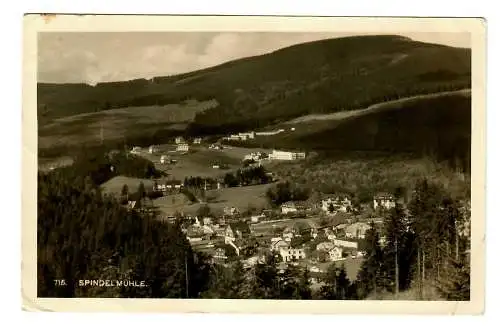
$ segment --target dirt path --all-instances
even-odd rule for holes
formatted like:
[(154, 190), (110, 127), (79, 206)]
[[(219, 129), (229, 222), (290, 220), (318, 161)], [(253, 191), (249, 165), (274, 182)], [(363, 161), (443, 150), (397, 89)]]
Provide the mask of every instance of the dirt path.
[(347, 118), (352, 117), (363, 115), (372, 112), (374, 112), (382, 108), (386, 108), (395, 105), (414, 100), (421, 99), (430, 99), (446, 95), (470, 94), (471, 89), (463, 89), (461, 90), (440, 92), (436, 93), (412, 96), (390, 101), (374, 104), (366, 108), (354, 110), (338, 112), (329, 114), (314, 114), (302, 116), (289, 121), (282, 123), (285, 124), (297, 124), (307, 122), (323, 120), (339, 120)]

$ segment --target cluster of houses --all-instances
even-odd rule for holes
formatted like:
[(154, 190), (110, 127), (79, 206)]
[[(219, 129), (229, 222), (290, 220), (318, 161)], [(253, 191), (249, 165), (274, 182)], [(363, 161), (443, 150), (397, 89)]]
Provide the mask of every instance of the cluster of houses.
[(262, 160), (263, 159), (268, 158), (268, 154), (267, 154), (263, 152), (252, 152), (252, 153), (245, 155), (243, 159), (245, 161), (253, 161), (258, 162)]
[[(222, 140), (241, 141), (245, 141), (249, 139), (253, 139), (257, 136), (271, 136), (276, 135), (282, 133), (286, 131), (286, 130), (282, 128), (280, 129), (273, 130), (267, 131), (260, 131), (254, 132), (256, 131), (243, 132), (236, 134), (232, 134), (222, 138), (224, 139)], [(291, 127), (289, 130), (291, 131), (295, 131), (295, 127)]]
[(331, 215), (336, 213), (340, 211), (345, 213), (351, 211), (352, 207), (352, 203), (349, 197), (347, 196), (337, 196), (335, 197), (329, 198), (322, 200), (321, 205), (321, 209), (327, 214)]
[(240, 141), (244, 141), (250, 139), (254, 139), (256, 135), (257, 134), (253, 131), (249, 132), (244, 132), (236, 134), (234, 134), (224, 137), (223, 140)]

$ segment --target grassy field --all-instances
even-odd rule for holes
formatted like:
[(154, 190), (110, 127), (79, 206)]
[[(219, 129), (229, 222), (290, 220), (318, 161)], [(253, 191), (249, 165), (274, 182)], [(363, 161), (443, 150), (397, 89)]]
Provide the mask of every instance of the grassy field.
[[(206, 146), (191, 146), (189, 152), (185, 153), (175, 152), (175, 145), (160, 145), (157, 152), (150, 154), (145, 150), (140, 153), (141, 156), (153, 162), (156, 168), (167, 173), (173, 178), (182, 180), (186, 177), (193, 176), (211, 177), (214, 178), (224, 176), (225, 173), (235, 170), (240, 167), (243, 156), (237, 157), (232, 153), (224, 151), (206, 149)], [(162, 155), (167, 155), (170, 159), (178, 161), (176, 163), (168, 164), (161, 164), (160, 159)], [(225, 169), (215, 169), (211, 166), (215, 164), (224, 164), (228, 167)]]
[(167, 215), (173, 215), (177, 212), (186, 214), (195, 215), (201, 204), (195, 203), (190, 202), (188, 198), (183, 194), (177, 194), (173, 195), (170, 195), (158, 198), (153, 201), (154, 206), (164, 214)]
[(268, 184), (264, 185), (259, 185), (242, 187), (219, 189), (221, 190), (212, 190), (207, 192), (207, 198), (211, 199), (207, 204), (214, 213), (221, 213), (226, 206), (229, 207), (233, 206), (237, 208), (241, 211), (247, 210), (250, 206), (259, 209), (268, 208), (269, 205), (265, 194), (268, 188), (272, 186), (272, 184)]
[(134, 178), (122, 176), (118, 176), (109, 180), (100, 186), (105, 194), (120, 195), (122, 188), (124, 184), (127, 184), (130, 193), (137, 191), (141, 181), (144, 184), (146, 191), (151, 191), (153, 188), (153, 180), (148, 179), (144, 179)]
[(39, 148), (44, 149), (54, 147), (79, 145), (85, 143), (100, 142), (102, 128), (104, 141), (122, 140), (126, 136), (145, 134), (152, 128), (167, 128), (182, 131), (189, 122), (193, 120), (196, 114), (205, 110), (212, 108), (218, 104), (215, 100), (184, 104), (173, 104), (162, 106), (148, 106), (119, 108), (58, 118), (45, 125), (39, 127)]

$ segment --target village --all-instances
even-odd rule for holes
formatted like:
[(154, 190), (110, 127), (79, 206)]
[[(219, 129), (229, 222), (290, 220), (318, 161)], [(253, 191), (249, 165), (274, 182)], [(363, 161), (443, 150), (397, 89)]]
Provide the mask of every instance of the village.
[[(159, 210), (158, 218), (173, 223), (179, 223), (193, 249), (210, 255), (214, 263), (226, 266), (239, 259), (247, 267), (263, 261), (265, 257), (271, 254), (275, 256), (279, 263), (278, 270), (285, 270), (287, 266), (304, 266), (310, 271), (312, 284), (318, 287), (321, 283), (320, 277), (332, 263), (344, 265), (350, 279), (355, 279), (364, 257), (366, 247), (365, 242), (366, 234), (373, 224), (379, 229), (380, 243), (385, 244), (382, 227), (384, 214), (396, 205), (397, 199), (393, 194), (382, 191), (373, 195), (371, 204), (354, 204), (350, 195), (342, 194), (325, 195), (319, 202), (301, 201), (288, 201), (278, 205), (252, 209), (239, 207), (236, 203), (226, 202), (221, 205), (206, 198), (211, 191), (221, 192), (228, 189), (233, 194), (246, 188), (273, 186), (280, 178), (266, 171), (251, 183), (240, 181), (246, 170), (266, 167), (269, 163), (278, 161), (299, 161), (306, 158), (306, 153), (277, 150), (269, 152), (262, 151), (240, 152), (239, 165), (214, 162), (206, 168), (215, 174), (201, 172), (195, 177), (191, 175), (153, 179), (150, 195), (156, 193), (157, 197), (142, 201), (142, 207)], [(182, 163), (183, 156), (196, 149), (217, 152), (240, 150), (220, 142), (207, 143), (201, 138), (193, 138), (190, 143), (182, 137), (176, 137), (171, 145), (158, 145), (147, 148), (133, 147), (131, 153), (150, 159), (161, 168)], [(240, 179), (231, 186), (227, 176), (236, 168)], [(137, 200), (129, 200), (127, 204), (129, 208), (137, 207)], [(191, 201), (187, 206), (181, 199), (189, 194)], [(161, 206), (170, 198), (171, 206)], [(249, 137), (247, 133), (243, 133), (243, 138)]]

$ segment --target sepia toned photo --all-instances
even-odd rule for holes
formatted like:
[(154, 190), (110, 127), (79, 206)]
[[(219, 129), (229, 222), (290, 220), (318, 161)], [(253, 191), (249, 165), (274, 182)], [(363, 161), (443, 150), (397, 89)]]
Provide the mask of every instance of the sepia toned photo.
[(26, 15), (25, 20), (23, 130), (23, 306), (28, 310), (226, 312), (278, 313), (482, 313), (484, 304), (484, 23), (480, 19), (263, 17)]

